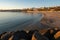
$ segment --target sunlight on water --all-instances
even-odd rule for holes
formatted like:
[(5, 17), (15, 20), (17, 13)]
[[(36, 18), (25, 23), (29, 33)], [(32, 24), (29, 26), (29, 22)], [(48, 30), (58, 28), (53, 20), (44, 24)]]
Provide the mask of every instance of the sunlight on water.
[[(19, 14), (15, 13), (11, 13), (5, 12), (0, 12), (0, 19), (3, 20), (1, 19), (6, 19), (14, 17), (19, 16)], [(21, 17), (25, 14), (20, 14), (20, 17)]]
[[(40, 21), (40, 16), (42, 15), (37, 14), (33, 14), (29, 13), (31, 14), (19, 12), (0, 12), (0, 33), (4, 32), (5, 31), (10, 31), (18, 29), (23, 29), (26, 25), (27, 28), (28, 26), (28, 25), (32, 24), (33, 22), (33, 24), (37, 22), (38, 21)], [(25, 26), (24, 26), (24, 25), (25, 25)]]
[(6, 30), (7, 28), (16, 26), (17, 25), (21, 24), (21, 22), (23, 22), (29, 19), (30, 19), (31, 15), (28, 15), (24, 13), (18, 12), (0, 12), (0, 32), (7, 31), (9, 30)]
[(27, 15), (26, 14), (15, 12), (17, 13), (9, 12), (0, 12), (0, 23), (4, 23), (12, 20), (21, 19), (27, 17)]

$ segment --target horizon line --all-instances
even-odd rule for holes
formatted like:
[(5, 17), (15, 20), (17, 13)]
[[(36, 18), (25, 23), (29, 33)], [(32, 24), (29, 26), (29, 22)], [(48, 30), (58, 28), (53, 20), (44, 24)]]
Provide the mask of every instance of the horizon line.
[[(43, 7), (33, 7), (21, 8), (0, 8), (0, 10), (9, 10), (18, 9), (22, 9), (33, 8), (43, 8), (47, 6), (41, 6)], [(48, 6), (51, 7), (60, 7), (60, 6)], [(48, 8), (49, 7), (47, 7), (47, 8)]]

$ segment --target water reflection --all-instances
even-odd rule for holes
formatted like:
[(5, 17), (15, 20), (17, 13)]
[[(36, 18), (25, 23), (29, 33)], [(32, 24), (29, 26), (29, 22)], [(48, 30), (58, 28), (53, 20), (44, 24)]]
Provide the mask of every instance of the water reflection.
[[(20, 29), (21, 29), (21, 26), (24, 25), (30, 24), (31, 22), (34, 23), (32, 22), (36, 23), (34, 22), (40, 20), (39, 17), (41, 15), (37, 14), (32, 14), (31, 12), (31, 14), (19, 12), (0, 12), (0, 33), (5, 31), (9, 31), (8, 30), (16, 28), (16, 27)], [(20, 27), (17, 27), (18, 26), (20, 25)], [(22, 26), (22, 28), (23, 28), (23, 27)]]

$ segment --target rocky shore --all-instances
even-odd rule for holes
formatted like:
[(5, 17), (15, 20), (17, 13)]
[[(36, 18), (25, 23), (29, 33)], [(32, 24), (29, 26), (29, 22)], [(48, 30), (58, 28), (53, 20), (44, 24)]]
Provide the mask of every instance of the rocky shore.
[[(26, 32), (27, 31), (21, 30), (20, 32), (19, 30), (13, 32), (4, 32), (4, 33), (0, 34), (0, 40), (60, 40), (60, 36), (59, 35), (60, 35), (60, 30), (58, 28), (51, 29), (49, 28), (43, 35), (39, 32), (39, 30), (30, 30), (30, 31)], [(59, 34), (59, 35), (58, 35)], [(57, 35), (58, 35), (58, 36)]]

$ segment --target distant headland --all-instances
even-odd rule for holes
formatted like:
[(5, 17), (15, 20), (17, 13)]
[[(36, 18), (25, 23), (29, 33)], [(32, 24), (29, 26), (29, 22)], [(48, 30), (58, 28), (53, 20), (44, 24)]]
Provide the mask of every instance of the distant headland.
[(60, 11), (60, 6), (55, 6), (57, 7), (47, 7), (35, 8), (31, 8), (19, 9), (15, 9), (5, 10), (1, 10), (0, 8), (0, 12), (26, 12), (37, 11)]

